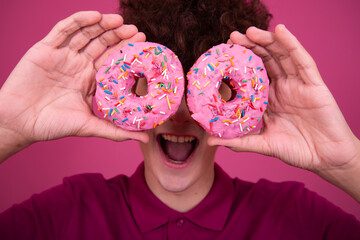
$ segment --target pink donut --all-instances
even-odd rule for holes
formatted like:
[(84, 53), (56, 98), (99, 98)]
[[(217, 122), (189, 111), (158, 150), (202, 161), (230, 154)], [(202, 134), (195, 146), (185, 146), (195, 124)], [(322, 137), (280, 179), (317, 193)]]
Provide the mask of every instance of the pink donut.
[[(239, 45), (221, 44), (213, 47), (202, 55), (200, 57), (187, 74), (188, 82), (187, 104), (193, 118), (208, 132), (213, 135), (225, 138), (233, 138), (242, 136), (254, 130), (259, 123), (268, 103), (269, 85), (269, 80), (262, 60), (250, 50)], [(223, 81), (229, 86), (233, 92), (233, 98), (226, 102), (219, 93), (219, 88)]]
[[(171, 50), (166, 47), (156, 43), (146, 42), (136, 42), (136, 43), (125, 45), (119, 50), (115, 50), (107, 58), (99, 69), (96, 75), (96, 89), (95, 98), (99, 111), (103, 113), (103, 117), (124, 129), (136, 131), (150, 129), (160, 125), (176, 112), (181, 102), (184, 90), (184, 75), (182, 66), (176, 55)], [(142, 77), (146, 77), (148, 86), (147, 94), (143, 96), (138, 96), (133, 89), (135, 82)]]

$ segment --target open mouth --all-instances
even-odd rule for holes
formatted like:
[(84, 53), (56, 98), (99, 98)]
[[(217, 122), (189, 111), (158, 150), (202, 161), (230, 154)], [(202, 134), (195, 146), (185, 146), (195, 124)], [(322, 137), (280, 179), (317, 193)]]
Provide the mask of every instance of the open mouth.
[(198, 144), (198, 139), (192, 136), (179, 136), (167, 134), (159, 134), (158, 136), (158, 140), (162, 149), (162, 150), (167, 157), (167, 158), (171, 163), (178, 164), (184, 164), (192, 153), (193, 153), (196, 148)]

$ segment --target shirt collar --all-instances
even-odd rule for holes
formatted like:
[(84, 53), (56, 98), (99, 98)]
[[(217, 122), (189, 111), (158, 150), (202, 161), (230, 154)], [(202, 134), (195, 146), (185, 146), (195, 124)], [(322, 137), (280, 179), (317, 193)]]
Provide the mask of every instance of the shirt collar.
[(213, 186), (208, 194), (196, 207), (185, 213), (180, 213), (168, 207), (155, 196), (147, 186), (144, 175), (144, 163), (141, 163), (135, 172), (130, 178), (129, 183), (129, 202), (135, 221), (142, 232), (147, 232), (159, 227), (167, 223), (172, 215), (182, 215), (192, 222), (202, 227), (217, 231), (221, 231), (226, 223), (232, 203), (234, 194), (234, 186), (231, 178), (215, 163), (215, 177)]

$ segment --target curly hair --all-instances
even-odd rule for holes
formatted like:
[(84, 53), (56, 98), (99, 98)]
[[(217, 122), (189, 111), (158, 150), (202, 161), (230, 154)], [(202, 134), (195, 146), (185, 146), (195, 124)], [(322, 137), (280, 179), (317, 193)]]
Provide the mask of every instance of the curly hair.
[(120, 4), (119, 13), (123, 16), (125, 24), (133, 24), (137, 26), (140, 31), (145, 33), (148, 41), (160, 43), (168, 47), (178, 55), (182, 63), (185, 73), (187, 72), (201, 54), (213, 46), (227, 41), (231, 32), (236, 30), (244, 33), (248, 27), (253, 26), (263, 29), (267, 29), (272, 16), (264, 5), (258, 0), (119, 0)]

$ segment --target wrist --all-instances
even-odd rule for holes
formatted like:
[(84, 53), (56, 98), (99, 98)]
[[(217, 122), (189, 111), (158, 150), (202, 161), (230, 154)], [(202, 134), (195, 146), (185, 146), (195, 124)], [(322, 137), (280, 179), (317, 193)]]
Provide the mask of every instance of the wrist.
[(9, 114), (9, 103), (11, 100), (4, 91), (5, 86), (7, 83), (6, 81), (0, 90), (0, 163), (7, 159), (9, 157), (19, 151), (25, 148), (33, 143), (33, 141), (22, 134), (22, 130), (17, 130), (20, 124), (15, 120), (20, 117), (13, 114)]
[(0, 163), (2, 162), (12, 155), (21, 150), (32, 144), (33, 142), (25, 137), (19, 132), (10, 128), (9, 127), (11, 120), (9, 120), (6, 116), (6, 110), (5, 112), (6, 107), (0, 105)]
[(11, 130), (4, 128), (0, 126), (0, 163), (2, 162), (17, 152), (20, 151), (25, 148), (32, 144), (32, 142), (26, 139), (20, 134), (17, 133)]
[(316, 172), (319, 176), (338, 187), (346, 192), (356, 200), (360, 203), (360, 141), (355, 137), (354, 143), (357, 150), (356, 154), (345, 164), (341, 166), (325, 169)]

